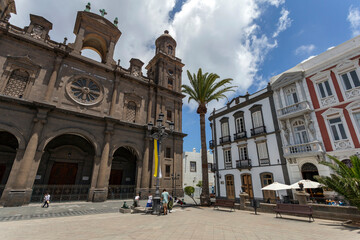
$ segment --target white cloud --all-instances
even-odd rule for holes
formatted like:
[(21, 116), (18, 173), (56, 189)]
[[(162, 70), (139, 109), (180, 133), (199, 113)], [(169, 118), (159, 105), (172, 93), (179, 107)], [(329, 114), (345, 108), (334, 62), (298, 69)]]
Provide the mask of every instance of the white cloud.
[[(180, 11), (176, 13), (173, 20), (169, 19), (169, 14), (175, 6), (175, 0), (163, 0), (160, 5), (158, 0), (140, 0), (134, 1), (118, 0), (116, 1), (92, 1), (91, 12), (99, 13), (98, 9), (105, 8), (109, 14), (104, 16), (112, 22), (115, 17), (119, 18), (119, 28), (122, 33), (115, 50), (114, 59), (121, 59), (121, 66), (128, 67), (130, 58), (139, 58), (146, 64), (154, 55), (154, 46), (155, 40), (166, 28), (178, 43), (176, 53), (185, 64), (183, 75), (183, 83), (188, 84), (186, 70), (194, 72), (201, 67), (204, 71), (217, 73), (222, 78), (234, 78), (234, 85), (238, 87), (236, 94), (243, 93), (255, 82), (260, 81), (257, 75), (261, 64), (269, 51), (277, 46), (276, 36), (290, 26), (289, 11), (282, 9), (278, 25), (274, 26), (275, 36), (267, 36), (262, 33), (260, 28), (256, 23), (263, 13), (262, 3), (278, 7), (286, 1), (282, 0), (187, 0), (183, 5)], [(64, 37), (68, 37), (68, 43), (74, 42), (75, 36), (72, 32), (77, 12), (84, 10), (88, 0), (75, 1), (69, 0), (57, 1), (35, 0), (31, 1), (25, 0), (16, 0), (18, 15), (13, 15), (9, 22), (15, 25), (22, 27), (29, 25), (29, 13), (39, 15), (44, 17), (53, 23), (53, 29), (50, 33), (50, 37), (56, 41), (62, 42)], [(223, 106), (224, 101), (212, 104), (209, 108)], [(191, 102), (190, 107), (194, 108), (196, 104)], [(264, 86), (262, 82), (255, 86)], [(61, 8), (61, 14), (57, 10)]]
[(347, 19), (350, 23), (350, 26), (352, 33), (353, 36), (356, 36), (360, 34), (360, 12), (358, 8), (353, 8), (353, 6), (351, 6), (349, 10), (349, 15), (348, 13)]
[(309, 45), (303, 45), (299, 47), (295, 50), (295, 55), (307, 55), (311, 54), (314, 49), (316, 48), (315, 45), (311, 44)]
[(303, 63), (317, 56), (315, 55), (313, 55), (309, 57), (302, 61), (300, 62)]
[(281, 15), (278, 22), (278, 26), (276, 30), (273, 35), (273, 37), (277, 37), (279, 34), (281, 32), (285, 30), (291, 26), (291, 24), (292, 20), (289, 17), (290, 12), (284, 8), (282, 8), (281, 13)]

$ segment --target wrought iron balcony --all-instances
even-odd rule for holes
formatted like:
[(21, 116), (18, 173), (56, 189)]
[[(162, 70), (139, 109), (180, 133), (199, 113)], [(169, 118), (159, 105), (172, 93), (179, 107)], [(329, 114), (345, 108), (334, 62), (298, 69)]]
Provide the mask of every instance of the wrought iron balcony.
[(323, 152), (322, 146), (321, 145), (318, 141), (314, 141), (314, 142), (298, 144), (291, 145), (283, 147), (284, 151), (284, 157), (304, 156), (313, 156), (318, 155), (318, 154)]
[(223, 165), (225, 165), (225, 169), (231, 169), (232, 167), (232, 162), (226, 162), (228, 163), (224, 162), (226, 163)]
[(259, 135), (262, 134), (266, 133), (266, 127), (264, 126), (260, 126), (262, 127), (259, 127), (251, 129), (251, 136)]
[(251, 160), (249, 159), (245, 159), (247, 160), (237, 160), (236, 163), (236, 168), (241, 169), (239, 170), (244, 169), (251, 169), (252, 167)]
[(220, 138), (220, 144), (223, 144), (231, 142), (231, 136), (229, 135), (230, 136), (225, 136)]
[(281, 118), (285, 118), (294, 117), (295, 116), (304, 114), (306, 112), (311, 111), (311, 109), (309, 104), (307, 101), (303, 101), (292, 105), (287, 106), (278, 110), (278, 115), (281, 120)]
[(215, 147), (215, 143), (214, 140), (210, 140), (209, 143), (209, 148), (212, 149)]
[(244, 132), (239, 132), (234, 134), (234, 140), (236, 140), (243, 139), (247, 137), (246, 132), (247, 131), (242, 131)]
[(210, 169), (209, 168), (210, 172), (216, 172), (217, 168), (216, 170), (216, 166), (212, 165)]

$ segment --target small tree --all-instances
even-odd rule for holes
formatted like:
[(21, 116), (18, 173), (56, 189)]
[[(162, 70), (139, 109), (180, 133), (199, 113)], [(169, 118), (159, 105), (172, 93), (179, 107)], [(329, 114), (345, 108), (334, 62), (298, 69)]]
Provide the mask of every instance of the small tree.
[(195, 185), (198, 187), (202, 188), (202, 181), (201, 180)]
[(359, 157), (355, 156), (350, 156), (351, 166), (349, 166), (332, 156), (328, 157), (333, 160), (334, 163), (326, 162), (321, 162), (321, 164), (325, 165), (331, 168), (335, 173), (330, 175), (330, 177), (326, 176), (315, 176), (315, 179), (326, 186), (339, 194), (343, 196), (348, 200), (351, 205), (356, 206), (360, 211), (360, 161)]
[(184, 188), (184, 190), (185, 194), (192, 198), (196, 205), (198, 205), (194, 198), (193, 197), (193, 193), (195, 192), (195, 188), (191, 186), (188, 186)]

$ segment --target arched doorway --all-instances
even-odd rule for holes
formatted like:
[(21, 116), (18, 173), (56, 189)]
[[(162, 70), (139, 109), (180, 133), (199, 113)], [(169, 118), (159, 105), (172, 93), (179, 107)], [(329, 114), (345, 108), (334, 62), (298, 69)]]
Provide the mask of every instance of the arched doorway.
[(9, 177), (14, 160), (16, 156), (18, 146), (19, 146), (17, 138), (15, 136), (8, 132), (2, 131), (0, 131), (0, 198)]
[(316, 181), (314, 177), (314, 176), (319, 175), (318, 169), (317, 168), (314, 164), (310, 163), (306, 163), (302, 166), (301, 170), (303, 179), (308, 179), (312, 181)]
[(115, 152), (113, 156), (112, 165), (109, 180), (108, 195), (108, 199), (122, 199), (133, 198), (135, 194), (136, 176), (136, 167), (137, 155), (134, 149), (130, 147), (119, 147)]
[(352, 168), (353, 167), (352, 163), (350, 159), (345, 159), (340, 161), (345, 164), (347, 167)]
[[(264, 173), (260, 174), (260, 176), (261, 180), (262, 188), (273, 183), (274, 182), (273, 178), (273, 174), (271, 173)], [(276, 202), (276, 195), (275, 191), (265, 190), (263, 190), (263, 198), (268, 202)]]
[(42, 200), (43, 195), (47, 192), (49, 192), (51, 196), (51, 201), (68, 201), (87, 200), (91, 179), (95, 153), (93, 145), (86, 139), (81, 136), (72, 134), (65, 134), (55, 138), (49, 142), (46, 146), (39, 166), (34, 185), (31, 201), (34, 202), (38, 202)]

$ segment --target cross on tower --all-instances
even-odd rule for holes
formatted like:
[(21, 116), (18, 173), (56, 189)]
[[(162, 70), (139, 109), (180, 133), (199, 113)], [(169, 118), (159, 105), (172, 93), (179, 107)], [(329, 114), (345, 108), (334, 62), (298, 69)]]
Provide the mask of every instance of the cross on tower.
[(103, 17), (108, 14), (107, 13), (105, 10), (106, 9), (101, 9), (99, 10), (100, 12), (102, 17)]

